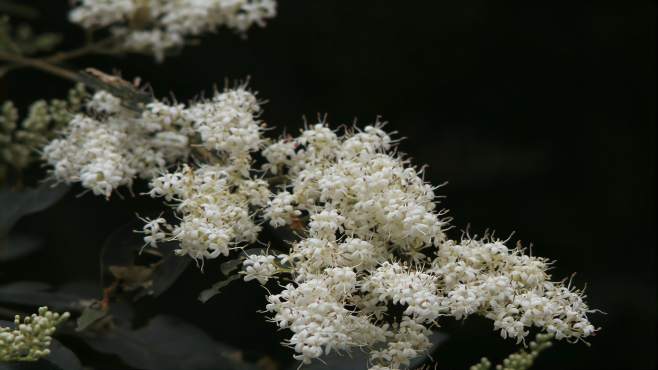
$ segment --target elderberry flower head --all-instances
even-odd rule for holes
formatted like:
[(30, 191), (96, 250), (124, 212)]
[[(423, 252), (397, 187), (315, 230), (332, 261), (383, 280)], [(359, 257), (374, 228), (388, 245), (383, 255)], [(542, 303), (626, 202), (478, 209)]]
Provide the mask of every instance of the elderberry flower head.
[[(550, 264), (546, 259), (525, 255), (521, 248), (510, 249), (502, 241), (491, 239), (452, 241), (444, 233), (446, 223), (436, 205), (435, 188), (425, 183), (420, 173), (400, 157), (390, 153), (394, 141), (377, 124), (340, 136), (321, 122), (304, 130), (297, 138), (287, 137), (266, 147), (262, 153), (268, 161), (262, 169), (287, 180), (279, 192), (274, 194), (261, 214), (274, 228), (287, 225), (300, 232), (300, 239), (291, 243), (288, 254), (258, 258), (269, 261), (280, 260), (287, 268), (278, 270), (277, 274), (289, 274), (290, 281), (280, 293), (269, 295), (267, 309), (279, 327), (291, 330), (292, 335), (287, 343), (296, 351), (295, 358), (306, 364), (333, 350), (370, 349), (371, 369), (399, 369), (427, 351), (432, 327), (445, 315), (460, 319), (476, 314), (489, 318), (503, 337), (522, 341), (533, 326), (559, 339), (579, 340), (594, 334), (596, 330), (588, 320), (589, 309), (582, 294), (559, 282), (551, 281), (547, 269)], [(243, 265), (245, 280), (255, 279), (254, 261), (248, 259)], [(270, 278), (272, 269), (259, 281), (263, 284)], [(391, 307), (401, 307), (394, 316)]]
[[(168, 166), (186, 160), (190, 155), (193, 147), (201, 146), (210, 152), (215, 152), (226, 158), (228, 172), (248, 175), (251, 163), (250, 153), (258, 149), (262, 143), (260, 136), (262, 128), (258, 116), (260, 109), (256, 97), (243, 86), (219, 92), (210, 100), (198, 102), (188, 106), (157, 101), (150, 102), (138, 115), (123, 107), (121, 99), (105, 91), (99, 91), (86, 103), (87, 113), (76, 114), (56, 139), (52, 140), (43, 150), (43, 157), (51, 167), (51, 175), (58, 181), (68, 183), (78, 182), (95, 194), (108, 197), (121, 186), (131, 186), (136, 177), (150, 180), (163, 174)], [(270, 191), (262, 191), (267, 186), (255, 180), (244, 184), (242, 190), (250, 193), (249, 198), (259, 204), (266, 204)], [(168, 200), (172, 195), (163, 194)], [(157, 191), (152, 189), (151, 194), (155, 195)]]
[[(285, 343), (295, 350), (294, 358), (306, 364), (333, 351), (342, 352), (358, 349), (369, 351), (371, 369), (400, 369), (429, 350), (431, 330), (447, 317), (462, 319), (476, 314), (490, 319), (501, 336), (522, 342), (533, 327), (557, 339), (581, 340), (597, 332), (587, 317), (592, 311), (586, 304), (582, 293), (561, 282), (554, 282), (548, 272), (549, 260), (524, 254), (523, 248), (510, 248), (494, 238), (450, 240), (445, 233), (448, 221), (437, 205), (436, 188), (423, 181), (422, 173), (394, 151), (394, 141), (379, 122), (359, 130), (334, 131), (323, 122), (308, 127), (298, 135), (270, 143), (261, 137), (262, 128), (258, 120), (259, 107), (254, 96), (238, 89), (216, 95), (213, 99), (184, 107), (151, 106), (149, 119), (141, 119), (150, 134), (175, 127), (171, 132), (186, 132), (197, 139), (196, 148), (212, 154), (206, 163), (184, 164), (174, 171), (151, 178), (149, 196), (165, 198), (180, 222), (171, 226), (162, 219), (148, 220), (144, 226), (145, 242), (154, 246), (161, 241), (176, 240), (179, 244), (178, 253), (201, 261), (218, 258), (257, 241), (264, 222), (273, 228), (288, 227), (297, 235), (286, 250), (275, 255), (247, 253), (240, 272), (244, 280), (267, 284), (272, 278), (282, 283), (282, 290), (268, 293), (266, 310), (275, 324), (292, 333)], [(252, 155), (259, 150), (267, 162), (258, 169), (252, 168)]]

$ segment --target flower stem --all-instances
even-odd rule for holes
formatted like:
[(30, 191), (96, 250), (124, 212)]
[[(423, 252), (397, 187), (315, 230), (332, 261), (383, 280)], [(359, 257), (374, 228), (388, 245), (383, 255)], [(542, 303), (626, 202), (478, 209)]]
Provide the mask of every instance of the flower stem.
[(78, 74), (74, 72), (56, 65), (45, 60), (48, 59), (37, 59), (25, 57), (15, 54), (3, 52), (0, 52), (0, 60), (7, 61), (20, 66), (34, 68), (49, 73), (58, 77), (70, 80), (76, 82), (81, 82)]
[(0, 77), (10, 71), (16, 69), (28, 67), (38, 69), (49, 73), (59, 77), (79, 82), (79, 78), (76, 73), (58, 66), (60, 63), (94, 53), (99, 54), (115, 54), (111, 49), (107, 49), (115, 39), (108, 38), (97, 42), (89, 43), (84, 46), (71, 50), (57, 52), (51, 55), (40, 58), (31, 58), (15, 53), (0, 52), (0, 59), (11, 63), (0, 70)]

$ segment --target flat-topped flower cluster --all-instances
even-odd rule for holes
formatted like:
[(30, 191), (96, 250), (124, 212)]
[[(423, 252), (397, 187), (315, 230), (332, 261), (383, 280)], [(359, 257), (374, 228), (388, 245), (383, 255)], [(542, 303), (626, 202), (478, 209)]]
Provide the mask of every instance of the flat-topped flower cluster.
[(241, 33), (245, 32), (254, 25), (264, 26), (266, 20), (276, 16), (276, 0), (111, 0), (79, 0), (69, 15), (70, 20), (88, 29), (108, 28), (114, 37), (121, 40), (120, 48), (126, 51), (152, 54), (161, 61), (169, 50), (182, 47), (190, 38), (214, 31), (223, 26)]
[(378, 121), (361, 129), (348, 128), (339, 133), (323, 122), (304, 128), (297, 137), (287, 136), (275, 142), (264, 138), (260, 104), (254, 94), (241, 87), (216, 94), (213, 98), (186, 106), (154, 101), (138, 115), (125, 113), (118, 99), (104, 92), (97, 93), (88, 104), (89, 115), (77, 115), (62, 136), (43, 150), (58, 180), (79, 183), (106, 197), (122, 185), (130, 185), (136, 176), (151, 180), (149, 196), (162, 198), (175, 212), (177, 223), (170, 224), (164, 217), (146, 221), (144, 241), (151, 246), (170, 240), (179, 241), (178, 253), (201, 261), (227, 255), (259, 240), (261, 228), (291, 228), (299, 238), (275, 248), (283, 251), (246, 254), (241, 271), (245, 281), (257, 280), (261, 285), (277, 279), (282, 289), (268, 293), (266, 309), (274, 323), (292, 333), (286, 344), (295, 350), (295, 358), (306, 364), (332, 351), (345, 352), (356, 349), (369, 350), (371, 369), (400, 369), (430, 348), (429, 335), (445, 316), (462, 319), (474, 314), (489, 318), (502, 337), (522, 342), (534, 327), (556, 338), (578, 341), (597, 332), (588, 319), (589, 310), (582, 293), (550, 278), (548, 260), (525, 254), (521, 247), (509, 248), (504, 242), (491, 237), (451, 240), (446, 234), (449, 221), (438, 207), (436, 188), (423, 180), (423, 174), (396, 152), (395, 142)]
[[(209, 150), (221, 150), (233, 164), (235, 172), (247, 173), (250, 165), (249, 152), (257, 149), (260, 144), (258, 113), (260, 108), (255, 97), (242, 86), (231, 90), (216, 93), (213, 99), (188, 106), (155, 101), (146, 105), (140, 114), (122, 107), (120, 99), (102, 91), (96, 93), (87, 104), (87, 112), (75, 115), (60, 137), (50, 142), (43, 150), (44, 159), (51, 165), (51, 173), (56, 180), (67, 183), (78, 182), (98, 195), (110, 196), (114, 190), (125, 185), (130, 186), (136, 178), (151, 179), (165, 171), (168, 166), (186, 161), (196, 144)], [(167, 183), (168, 189), (154, 189), (152, 194), (162, 191), (169, 198), (183, 190)], [(174, 181), (176, 176), (171, 174), (168, 181)]]

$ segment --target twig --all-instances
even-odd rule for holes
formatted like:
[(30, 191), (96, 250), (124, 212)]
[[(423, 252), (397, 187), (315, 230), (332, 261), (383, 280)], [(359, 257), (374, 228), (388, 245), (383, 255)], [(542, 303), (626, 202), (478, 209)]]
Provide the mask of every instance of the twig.
[(0, 52), (0, 59), (5, 61), (24, 66), (35, 68), (62, 78), (77, 82), (81, 82), (79, 75), (74, 72), (50, 63), (44, 60), (25, 57), (10, 53)]
[(93, 53), (101, 53), (103, 52), (100, 48), (112, 41), (108, 39), (101, 42), (91, 44), (75, 49), (69, 51), (65, 51), (57, 52), (52, 55), (48, 57), (43, 58), (43, 60), (52, 63), (58, 63), (83, 56)]
[[(33, 58), (31, 59), (41, 61), (45, 63), (56, 65), (69, 60), (96, 53), (97, 54), (108, 54), (112, 55), (116, 53), (111, 50), (106, 50), (106, 47), (110, 45), (115, 40), (112, 38), (108, 38), (101, 41), (91, 43), (91, 42), (84, 46), (73, 50), (57, 52), (51, 55), (37, 59)], [(0, 73), (0, 77), (8, 72), (12, 70), (28, 67), (34, 67), (33, 65), (13, 62), (14, 64), (4, 66)], [(8, 60), (9, 59), (0, 57), (0, 59)], [(14, 56), (18, 56), (16, 52)]]
[(5, 13), (12, 14), (21, 17), (29, 19), (34, 19), (39, 17), (39, 12), (35, 8), (21, 4), (13, 3), (15, 2), (0, 1), (0, 12)]

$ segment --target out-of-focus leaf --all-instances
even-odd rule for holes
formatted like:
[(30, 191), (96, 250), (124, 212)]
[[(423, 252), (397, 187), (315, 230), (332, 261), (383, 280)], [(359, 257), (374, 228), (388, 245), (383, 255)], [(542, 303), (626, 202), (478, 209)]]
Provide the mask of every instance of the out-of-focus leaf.
[(30, 19), (34, 19), (40, 16), (39, 10), (33, 6), (22, 4), (21, 2), (5, 0), (1, 0), (0, 3), (0, 12), (2, 13)]
[(129, 291), (132, 291), (141, 288), (149, 289), (152, 285), (152, 278), (154, 267), (148, 266), (138, 266), (132, 265), (130, 266), (109, 266), (109, 270), (116, 279), (122, 282), (123, 288)]
[[(53, 338), (50, 348), (50, 354), (44, 358), (34, 362), (24, 362), (0, 363), (0, 370), (83, 370), (82, 365), (76, 355), (69, 349)], [(0, 320), (0, 326), (13, 328), (15, 326), (13, 322), (5, 321)]]
[(141, 236), (133, 231), (139, 226), (136, 222), (131, 222), (120, 227), (108, 236), (103, 243), (101, 254), (101, 268), (105, 271), (110, 266), (129, 266), (134, 264), (136, 252), (137, 254), (144, 243)]
[(7, 239), (0, 239), (0, 263), (19, 259), (30, 255), (38, 250), (43, 246), (43, 242), (41, 239), (27, 235), (17, 234), (10, 234)]
[(230, 275), (232, 272), (237, 270), (242, 263), (244, 259), (244, 257), (238, 257), (222, 263), (220, 266), (220, 271), (226, 276)]
[(40, 244), (37, 240), (29, 237), (9, 235), (11, 229), (21, 217), (33, 213), (46, 209), (55, 203), (65, 195), (69, 188), (68, 186), (60, 185), (54, 187), (50, 184), (45, 183), (35, 188), (31, 188), (20, 191), (15, 191), (5, 188), (0, 189), (0, 206), (2, 210), (0, 213), (0, 262), (21, 257), (29, 254), (37, 250)]
[(118, 327), (123, 328), (131, 328), (135, 315), (135, 307), (130, 301), (120, 300), (109, 302), (102, 300), (88, 300), (83, 302), (85, 306), (77, 320), (76, 333), (68, 333), (76, 336), (89, 334), (98, 335), (114, 330)]
[[(136, 222), (132, 222), (114, 231), (105, 241), (101, 253), (102, 270), (106, 279), (105, 285), (109, 286), (111, 281), (120, 280), (123, 288), (130, 290), (143, 289), (137, 296), (149, 295), (158, 296), (167, 290), (176, 281), (189, 265), (191, 259), (175, 255), (176, 243), (162, 243), (158, 249), (143, 249), (144, 243), (142, 236), (134, 231), (142, 226)], [(145, 265), (136, 264), (140, 251), (154, 259)]]
[(13, 191), (6, 188), (0, 189), (0, 207), (2, 207), (2, 212), (0, 212), (0, 236), (6, 235), (20, 218), (26, 215), (44, 210), (54, 204), (68, 192), (69, 187), (65, 185), (61, 185), (54, 186), (43, 182), (39, 187), (26, 189), (21, 191)]
[(30, 33), (23, 38), (18, 38), (16, 41), (23, 54), (30, 55), (42, 52), (52, 51), (58, 44), (60, 44), (63, 38), (61, 34), (53, 33), (46, 33), (34, 35)]
[(239, 360), (240, 356), (238, 351), (215, 341), (201, 330), (178, 319), (166, 316), (158, 316), (149, 321), (146, 326), (136, 330), (129, 330), (122, 328), (117, 328), (104, 335), (81, 337), (85, 342), (96, 351), (116, 355), (128, 366), (145, 370), (208, 370), (212, 369), (235, 370), (257, 370), (255, 366)]
[(56, 340), (54, 338), (51, 345), (51, 353), (43, 360), (54, 365), (62, 370), (83, 370), (82, 364), (75, 354), (69, 349)]
[(43, 282), (33, 281), (17, 281), (19, 282), (14, 282), (4, 285), (0, 286), (0, 291), (10, 292), (21, 291), (46, 292), (52, 289), (51, 285)]
[[(303, 366), (304, 370), (368, 370), (368, 357), (367, 353), (357, 350), (348, 354), (344, 353), (339, 355), (335, 352), (325, 355), (321, 357), (322, 361), (314, 361), (310, 364)], [(435, 331), (430, 337), (432, 346), (427, 353), (432, 353), (447, 339), (447, 335)], [(427, 356), (421, 356), (411, 360), (409, 366), (404, 369), (416, 369), (425, 363)], [(297, 370), (299, 364), (295, 363), (288, 368), (288, 370)]]
[(79, 318), (77, 320), (77, 324), (76, 331), (82, 331), (86, 329), (95, 323), (99, 320), (107, 316), (108, 314), (107, 312), (101, 309), (92, 307), (86, 307), (83, 311)]
[(77, 312), (83, 309), (82, 301), (86, 298), (71, 294), (57, 291), (50, 286), (39, 282), (17, 282), (0, 286), (0, 302), (24, 306), (28, 307), (47, 306), (56, 311), (72, 311)]
[(233, 281), (240, 279), (240, 275), (235, 274), (230, 276), (225, 280), (220, 281), (214, 284), (211, 288), (204, 290), (200, 293), (198, 298), (202, 303), (206, 303), (210, 299), (221, 292), (221, 288), (222, 289), (227, 286)]
[(159, 249), (162, 253), (162, 260), (155, 269), (153, 275), (152, 294), (156, 297), (160, 295), (173, 285), (177, 279), (181, 276), (191, 263), (192, 259), (185, 256), (179, 256), (174, 253), (176, 243), (172, 242), (169, 243), (165, 243), (159, 246)]
[(102, 295), (102, 290), (99, 284), (96, 282), (82, 280), (64, 284), (58, 287), (57, 290), (58, 292), (77, 296), (87, 300), (96, 298), (100, 298)]

